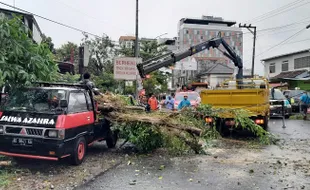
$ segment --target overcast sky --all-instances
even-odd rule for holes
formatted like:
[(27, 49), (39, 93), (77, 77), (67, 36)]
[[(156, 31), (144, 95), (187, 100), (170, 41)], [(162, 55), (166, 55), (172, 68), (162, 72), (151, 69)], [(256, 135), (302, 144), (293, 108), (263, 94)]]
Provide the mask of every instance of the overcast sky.
[[(264, 58), (279, 54), (296, 51), (303, 49), (310, 48), (309, 44), (310, 40), (306, 41), (301, 40), (310, 39), (310, 29), (304, 31), (299, 35), (293, 38), (286, 44), (273, 49), (261, 55), (258, 55), (264, 51), (289, 37), (310, 23), (310, 0), (300, 0), (300, 3), (295, 5), (299, 7), (293, 9), (257, 23), (252, 19), (296, 0), (223, 0), (219, 1), (213, 0), (140, 0), (139, 15), (139, 36), (144, 37), (153, 38), (167, 32), (169, 34), (162, 37), (173, 37), (177, 36), (177, 24), (180, 19), (186, 17), (201, 17), (201, 15), (211, 15), (221, 17), (227, 20), (233, 20), (238, 23), (248, 21), (248, 24), (256, 25), (258, 30), (304, 21), (309, 21), (302, 24), (295, 25), (276, 30), (266, 32), (258, 32), (256, 55), (256, 64), (255, 69), (256, 73), (263, 74), (263, 67), (259, 60)], [(98, 35), (106, 34), (117, 42), (120, 35), (134, 35), (135, 29), (135, 0), (33, 0), (15, 0), (15, 5), (15, 6), (54, 20), (67, 24)], [(42, 31), (53, 39), (56, 47), (69, 41), (71, 41), (79, 44), (82, 37), (81, 33), (55, 24), (37, 17), (37, 20)], [(251, 62), (253, 37), (245, 28), (244, 30), (247, 34), (244, 35), (244, 54), (243, 58), (245, 67), (250, 68)], [(13, 5), (14, 0), (0, 0), (2, 2)], [(1, 4), (0, 7), (7, 8)]]

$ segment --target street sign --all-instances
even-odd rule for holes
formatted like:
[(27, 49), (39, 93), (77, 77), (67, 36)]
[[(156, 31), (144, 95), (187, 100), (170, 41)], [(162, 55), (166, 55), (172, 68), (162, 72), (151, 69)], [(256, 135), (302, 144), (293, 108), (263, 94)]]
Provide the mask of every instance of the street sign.
[(83, 61), (84, 67), (88, 67), (89, 63), (90, 55), (89, 46), (88, 45), (84, 45), (84, 58), (83, 56), (84, 60), (84, 63)]
[(136, 68), (137, 63), (141, 63), (142, 61), (142, 59), (140, 58), (128, 57), (123, 57), (119, 58), (116, 58), (114, 62), (114, 79), (129, 80), (137, 80), (138, 71), (137, 70), (137, 66)]

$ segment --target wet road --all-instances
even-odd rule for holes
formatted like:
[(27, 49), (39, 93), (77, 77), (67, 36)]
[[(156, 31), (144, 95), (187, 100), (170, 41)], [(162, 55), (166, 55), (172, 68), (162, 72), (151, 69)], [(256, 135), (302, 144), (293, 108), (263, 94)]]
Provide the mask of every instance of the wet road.
[(310, 121), (286, 121), (286, 128), (282, 128), (282, 120), (270, 120), (269, 131), (276, 135), (281, 139), (278, 145), (274, 145), (261, 148), (254, 145), (253, 146), (243, 141), (225, 139), (214, 147), (207, 150), (212, 155), (202, 155), (174, 158), (169, 158), (164, 156), (158, 155), (147, 156), (125, 161), (120, 165), (114, 169), (107, 172), (77, 189), (152, 189), (239, 189), (297, 189), (310, 189)]

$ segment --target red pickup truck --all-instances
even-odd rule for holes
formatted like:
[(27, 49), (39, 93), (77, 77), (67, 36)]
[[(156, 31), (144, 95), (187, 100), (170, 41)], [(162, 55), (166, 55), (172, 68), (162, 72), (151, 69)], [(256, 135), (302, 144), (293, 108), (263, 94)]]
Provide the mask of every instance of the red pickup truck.
[(8, 156), (27, 158), (31, 159), (58, 160), (66, 157), (70, 157), (73, 164), (77, 165), (82, 163), (85, 157), (87, 151), (87, 147), (92, 145), (96, 141), (106, 140), (108, 148), (114, 148), (117, 140), (117, 133), (112, 131), (110, 124), (107, 120), (101, 120), (97, 118), (97, 112), (92, 91), (85, 85), (79, 85), (52, 83), (41, 83), (38, 87), (19, 89), (17, 93), (11, 93), (5, 103), (0, 110), (0, 154)]

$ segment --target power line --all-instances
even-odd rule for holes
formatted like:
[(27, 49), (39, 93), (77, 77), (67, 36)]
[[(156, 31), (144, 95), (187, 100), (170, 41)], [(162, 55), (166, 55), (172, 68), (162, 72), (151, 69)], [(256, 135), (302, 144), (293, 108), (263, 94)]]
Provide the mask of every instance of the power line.
[(287, 38), (279, 43), (270, 48), (269, 48), (265, 51), (264, 51), (256, 56), (257, 57), (265, 53), (266, 52), (267, 52), (279, 46), (280, 46), (291, 39), (299, 34), (305, 30), (305, 28), (304, 28), (300, 30)]
[(108, 24), (113, 27), (117, 29), (121, 30), (129, 34), (132, 33), (128, 31), (121, 28), (115, 26), (107, 22), (97, 18), (86, 13), (74, 7), (67, 4), (60, 0), (57, 0), (58, 2), (68, 7), (69, 8), (73, 9), (73, 10), (82, 14), (88, 17), (98, 21), (102, 23)]
[(253, 21), (259, 19), (263, 18), (269, 15), (269, 14), (273, 14), (274, 12), (281, 11), (283, 9), (285, 9), (289, 7), (299, 3), (305, 0), (299, 0), (292, 2), (282, 6), (273, 10), (263, 14), (247, 21), (244, 21), (248, 23)]
[[(283, 45), (283, 44), (299, 34), (305, 30), (307, 28), (304, 28), (300, 30), (287, 38), (279, 43), (271, 47), (257, 55), (254, 57), (256, 58), (269, 51), (279, 46)], [(247, 62), (246, 60), (245, 62)]]
[[(84, 30), (68, 25), (60, 22), (56, 21), (50, 19), (33, 13), (17, 7), (15, 5), (15, 7), (5, 3), (1, 2), (0, 3), (1, 4), (2, 4), (11, 8), (14, 8), (18, 10), (35, 16), (43, 19), (48, 21), (62, 26), (73, 30), (78, 31), (84, 34), (88, 34), (94, 36), (94, 37), (102, 39), (103, 38), (99, 36), (90, 32), (88, 32)], [(105, 36), (109, 36), (107, 34), (103, 33)]]
[(302, 6), (310, 3), (310, 2), (305, 2), (307, 3), (301, 4), (299, 5), (286, 10), (284, 10), (280, 12), (277, 13), (265, 18), (260, 19), (254, 22), (255, 23), (257, 23), (265, 20), (276, 16), (283, 13), (290, 11)]

